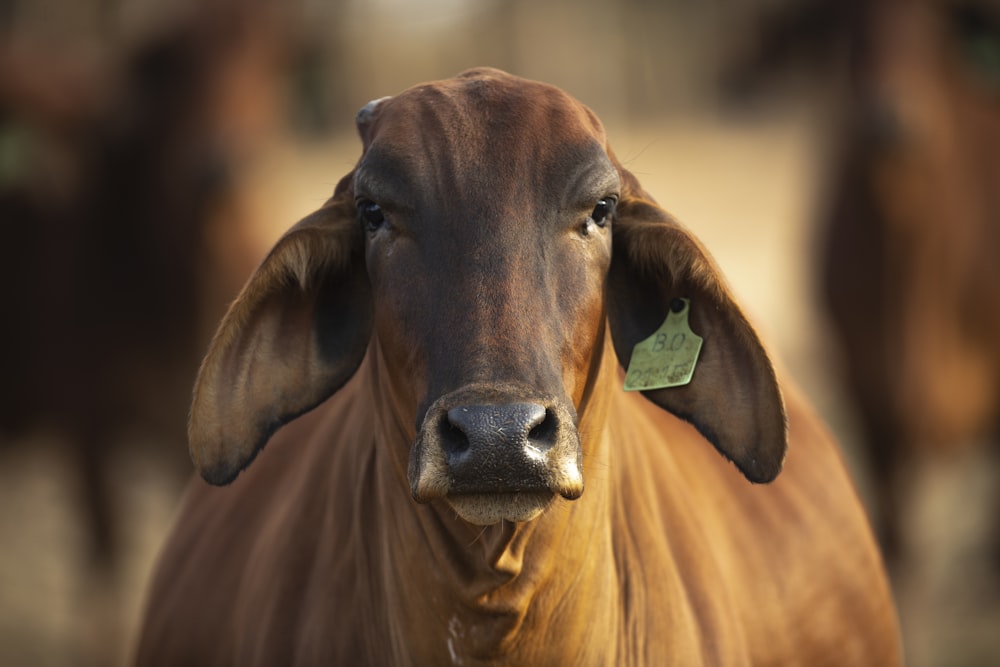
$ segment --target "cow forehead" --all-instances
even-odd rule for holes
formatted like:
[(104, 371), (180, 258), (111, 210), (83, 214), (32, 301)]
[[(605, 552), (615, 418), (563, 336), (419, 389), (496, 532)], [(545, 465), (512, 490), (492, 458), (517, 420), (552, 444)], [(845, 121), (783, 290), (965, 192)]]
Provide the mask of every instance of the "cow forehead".
[(604, 129), (595, 115), (581, 103), (555, 86), (510, 75), (498, 70), (472, 70), (454, 78), (416, 85), (395, 96), (376, 101), (379, 115), (383, 124), (401, 128), (440, 132), (443, 136), (452, 131), (490, 131), (502, 133), (506, 139), (555, 133), (561, 141), (592, 139), (605, 143)]
[(554, 86), (512, 76), (496, 70), (475, 70), (454, 78), (415, 86), (394, 97), (379, 100), (368, 105), (359, 113), (358, 123), (365, 150), (360, 167), (389, 171), (391, 176), (403, 178), (400, 170), (428, 171), (439, 180), (446, 180), (487, 176), (493, 185), (502, 183), (504, 179), (523, 182), (525, 178), (542, 174), (568, 181), (577, 177), (576, 171), (600, 169), (606, 173), (613, 170), (606, 151), (606, 136), (600, 121), (588, 108)]

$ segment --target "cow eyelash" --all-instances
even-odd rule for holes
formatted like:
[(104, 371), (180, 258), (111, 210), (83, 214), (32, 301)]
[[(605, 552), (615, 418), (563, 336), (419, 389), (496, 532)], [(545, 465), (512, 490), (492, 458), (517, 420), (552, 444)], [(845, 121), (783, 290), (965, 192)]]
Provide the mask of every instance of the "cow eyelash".
[(358, 218), (361, 223), (368, 232), (374, 232), (384, 226), (386, 220), (384, 210), (376, 203), (367, 199), (361, 199), (356, 203)]
[(603, 227), (607, 225), (613, 215), (617, 199), (613, 197), (604, 197), (597, 202), (589, 218), (598, 226)]
[(584, 223), (581, 231), (585, 237), (589, 234), (593, 226), (604, 228), (608, 225), (613, 217), (617, 198), (612, 196), (599, 199)]

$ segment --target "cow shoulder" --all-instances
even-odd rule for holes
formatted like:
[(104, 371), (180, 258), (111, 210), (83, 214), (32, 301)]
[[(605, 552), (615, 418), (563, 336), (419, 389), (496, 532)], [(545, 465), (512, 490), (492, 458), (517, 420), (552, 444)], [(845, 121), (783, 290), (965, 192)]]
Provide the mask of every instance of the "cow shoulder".
[(366, 413), (358, 408), (357, 391), (345, 388), (326, 403), (280, 429), (254, 464), (227, 487), (214, 487), (197, 478), (192, 481), (172, 534), (160, 558), (147, 602), (147, 630), (138, 651), (138, 664), (225, 665), (229, 659), (240, 665), (279, 664), (298, 652), (312, 606), (330, 607), (329, 596), (336, 596), (345, 607), (365, 592), (358, 572), (364, 568), (364, 549), (352, 543), (365, 533), (355, 525), (367, 514), (356, 509), (352, 490), (366, 466), (360, 453), (371, 452), (371, 428), (365, 428)]
[[(746, 649), (754, 660), (797, 661), (800, 656), (818, 652), (812, 664), (821, 665), (831, 658), (820, 653), (833, 641), (844, 646), (845, 655), (865, 656), (883, 654), (888, 665), (895, 650), (891, 595), (877, 573), (882, 569), (860, 501), (834, 441), (794, 387), (784, 385), (789, 421), (789, 449), (784, 470), (772, 484), (751, 484), (690, 425), (631, 394), (620, 397), (612, 431), (617, 483), (616, 549), (626, 608), (643, 615), (649, 637), (665, 636), (666, 628), (687, 627), (689, 637), (729, 637)], [(668, 617), (651, 602), (659, 598), (686, 601)], [(800, 618), (793, 632), (777, 625), (775, 619)], [(702, 650), (725, 651), (727, 647), (701, 646)], [(815, 572), (815, 563), (823, 563), (823, 573)], [(739, 646), (733, 646), (731, 655), (739, 655)]]

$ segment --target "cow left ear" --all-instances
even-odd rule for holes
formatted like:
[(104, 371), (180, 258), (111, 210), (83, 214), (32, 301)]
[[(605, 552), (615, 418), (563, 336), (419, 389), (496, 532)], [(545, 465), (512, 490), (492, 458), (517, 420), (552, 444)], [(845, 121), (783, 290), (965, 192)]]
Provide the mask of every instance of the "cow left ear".
[(277, 428), (321, 403), (346, 382), (358, 368), (366, 352), (372, 329), (372, 308), (369, 284), (363, 256), (363, 235), (356, 219), (353, 197), (348, 190), (349, 176), (342, 180), (331, 200), (322, 208), (300, 221), (278, 241), (229, 309), (211, 343), (195, 384), (188, 431), (190, 454), (201, 476), (213, 484), (229, 484), (253, 459)]
[(672, 303), (681, 298), (688, 300), (690, 329), (704, 340), (689, 384), (642, 392), (648, 400), (689, 422), (752, 482), (771, 482), (781, 470), (787, 447), (787, 428), (784, 406), (772, 364), (752, 326), (730, 294), (716, 265), (698, 241), (645, 193), (631, 174), (622, 169), (622, 192), (613, 223), (613, 252), (608, 285), (608, 314), (615, 350), (621, 364), (628, 369), (634, 346), (654, 333), (664, 323)]

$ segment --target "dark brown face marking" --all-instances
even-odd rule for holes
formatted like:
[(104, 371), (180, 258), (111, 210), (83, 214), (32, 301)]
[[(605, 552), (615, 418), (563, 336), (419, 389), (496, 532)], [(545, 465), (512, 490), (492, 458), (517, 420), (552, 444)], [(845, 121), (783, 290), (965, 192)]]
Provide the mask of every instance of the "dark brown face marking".
[(378, 342), (417, 421), (417, 437), (410, 455), (410, 481), (414, 496), (421, 502), (443, 497), (467, 520), (478, 523), (532, 519), (556, 494), (575, 499), (582, 491), (581, 451), (575, 416), (600, 350), (604, 324), (603, 290), (610, 259), (610, 227), (620, 186), (618, 174), (605, 150), (603, 129), (590, 111), (554, 87), (482, 70), (450, 81), (416, 87), (363, 112), (359, 128), (366, 148), (353, 181), (360, 223), (366, 231), (366, 258), (373, 291)]

